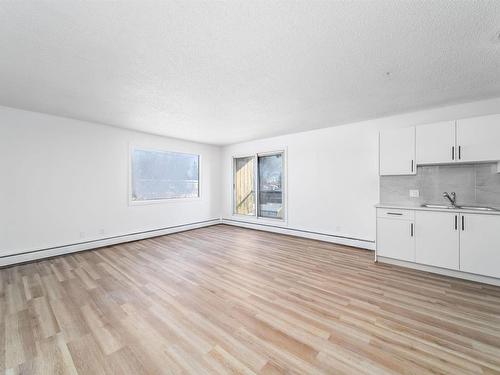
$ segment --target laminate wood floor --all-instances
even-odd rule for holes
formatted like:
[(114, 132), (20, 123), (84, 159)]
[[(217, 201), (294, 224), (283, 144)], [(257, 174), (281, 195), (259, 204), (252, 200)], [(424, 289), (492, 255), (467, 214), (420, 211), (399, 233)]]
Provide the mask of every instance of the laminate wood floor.
[(500, 373), (500, 288), (388, 265), (374, 264), (372, 252), (332, 244), (227, 226), (220, 225), (206, 228), (54, 258), (0, 270), (0, 374), (161, 374), (165, 373), (320, 374), (487, 374)]

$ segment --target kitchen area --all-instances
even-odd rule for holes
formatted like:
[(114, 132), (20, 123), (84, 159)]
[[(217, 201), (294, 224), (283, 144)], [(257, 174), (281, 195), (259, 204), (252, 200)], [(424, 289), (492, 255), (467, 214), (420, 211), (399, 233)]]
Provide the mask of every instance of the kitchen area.
[(381, 131), (379, 140), (380, 160), (380, 201), (376, 208), (377, 232), (376, 261), (393, 264), (500, 286), (500, 115), (489, 115), (474, 118), (460, 119)]

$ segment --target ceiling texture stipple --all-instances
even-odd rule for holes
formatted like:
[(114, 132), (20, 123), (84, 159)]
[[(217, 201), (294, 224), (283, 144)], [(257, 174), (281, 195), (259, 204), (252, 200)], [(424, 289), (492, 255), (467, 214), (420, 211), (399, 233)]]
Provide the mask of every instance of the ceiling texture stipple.
[(0, 104), (195, 141), (222, 145), (259, 138), (325, 127), (447, 104), (471, 101), (500, 95), (500, 1), (399, 1), (242, 1), (215, 2), (171, 1), (81, 2), (61, 1), (0, 1)]

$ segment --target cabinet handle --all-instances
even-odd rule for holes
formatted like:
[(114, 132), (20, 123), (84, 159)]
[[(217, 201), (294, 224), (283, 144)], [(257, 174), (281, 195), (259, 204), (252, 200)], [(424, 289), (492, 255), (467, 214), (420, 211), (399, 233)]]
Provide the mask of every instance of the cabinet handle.
[(459, 146), (458, 149), (458, 155), (459, 153), (458, 157), (460, 161), (461, 159), (461, 146)]
[(387, 215), (394, 215), (401, 216), (404, 214), (401, 213), (387, 212)]
[(411, 160), (411, 171), (413, 174), (414, 170), (414, 160)]
[(455, 146), (452, 146), (452, 159), (454, 162), (455, 158)]
[(414, 235), (414, 225), (412, 222), (410, 225), (410, 234), (412, 238)]
[(462, 214), (461, 220), (462, 218), (462, 231), (465, 231), (465, 218)]
[(458, 215), (455, 215), (455, 230), (458, 230)]

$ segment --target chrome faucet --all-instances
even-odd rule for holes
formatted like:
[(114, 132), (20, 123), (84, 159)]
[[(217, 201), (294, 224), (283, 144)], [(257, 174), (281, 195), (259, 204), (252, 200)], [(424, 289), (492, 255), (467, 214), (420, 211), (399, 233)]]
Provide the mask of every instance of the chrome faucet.
[(455, 192), (451, 192), (450, 195), (448, 192), (444, 192), (443, 195), (444, 198), (448, 199), (453, 207), (456, 207), (456, 194)]

